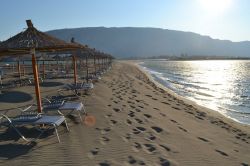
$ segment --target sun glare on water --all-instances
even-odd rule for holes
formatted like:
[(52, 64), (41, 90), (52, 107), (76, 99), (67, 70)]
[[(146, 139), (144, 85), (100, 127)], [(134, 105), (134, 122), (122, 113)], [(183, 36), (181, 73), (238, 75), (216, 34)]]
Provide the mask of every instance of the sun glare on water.
[(233, 4), (233, 0), (197, 0), (200, 5), (205, 11), (207, 14), (212, 15), (219, 15), (224, 13), (229, 10), (232, 6)]

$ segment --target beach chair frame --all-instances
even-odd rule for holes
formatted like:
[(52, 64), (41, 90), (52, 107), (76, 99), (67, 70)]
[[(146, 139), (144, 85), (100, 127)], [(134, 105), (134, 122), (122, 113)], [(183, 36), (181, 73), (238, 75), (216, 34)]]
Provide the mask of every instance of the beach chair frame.
[[(60, 143), (60, 139), (57, 128), (64, 122), (66, 127), (67, 131), (69, 131), (68, 125), (66, 119), (63, 115), (57, 116), (52, 116), (40, 114), (35, 115), (37, 116), (41, 116), (42, 117), (34, 121), (16, 121), (12, 118), (10, 118), (6, 115), (2, 114), (0, 116), (0, 122), (1, 120), (0, 126), (12, 127), (23, 140), (27, 142), (33, 142), (35, 141), (42, 136), (44, 132), (49, 130), (49, 129), (53, 128), (55, 132), (59, 143)], [(27, 125), (35, 127), (41, 133), (36, 137), (38, 138), (30, 139), (26, 138), (18, 129), (17, 127), (20, 126), (27, 126)], [(5, 123), (4, 121), (3, 123), (3, 119), (6, 119)], [(43, 128), (39, 128), (41, 127), (42, 124), (43, 126)], [(38, 126), (40, 127), (37, 127)]]
[[(74, 112), (77, 112), (77, 114), (82, 122), (83, 122), (82, 115), (86, 115), (87, 114), (84, 104), (81, 102), (68, 102), (64, 100), (58, 100), (60, 101), (56, 101), (55, 106), (54, 104), (50, 105), (53, 107), (47, 107), (47, 106), (45, 107), (46, 104), (42, 104), (43, 106), (43, 111), (45, 112), (56, 111), (61, 115), (65, 115), (65, 114), (62, 113), (63, 110), (69, 110), (70, 112), (66, 114), (66, 115), (70, 115)], [(51, 100), (47, 98), (43, 98), (43, 100), (45, 100), (48, 104), (53, 103)], [(64, 105), (67, 104), (65, 105), (70, 105), (72, 106), (67, 106), (65, 109)]]

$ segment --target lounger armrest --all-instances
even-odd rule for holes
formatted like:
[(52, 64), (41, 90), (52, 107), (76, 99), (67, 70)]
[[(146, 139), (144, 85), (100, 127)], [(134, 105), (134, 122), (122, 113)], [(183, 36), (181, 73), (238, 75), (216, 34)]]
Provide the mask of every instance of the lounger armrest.
[(11, 119), (6, 115), (2, 114), (0, 114), (0, 122), (4, 119), (5, 119), (10, 123), (12, 123)]
[(34, 105), (35, 104), (31, 104), (31, 105), (23, 109), (21, 108), (17, 108), (17, 110), (18, 110), (22, 113), (23, 113), (30, 110)]
[(48, 98), (42, 97), (42, 100), (44, 100), (49, 103), (51, 103), (51, 102)]

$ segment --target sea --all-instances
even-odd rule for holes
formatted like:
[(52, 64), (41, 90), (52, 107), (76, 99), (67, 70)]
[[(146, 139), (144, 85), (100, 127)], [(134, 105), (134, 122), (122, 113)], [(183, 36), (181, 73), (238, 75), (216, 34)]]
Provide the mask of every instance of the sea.
[(250, 60), (206, 60), (184, 61), (171, 61), (162, 59), (160, 60), (145, 60), (138, 63), (141, 68), (151, 75), (154, 80), (181, 96), (193, 101), (200, 105), (204, 106), (220, 113), (229, 118), (241, 123), (250, 125)]

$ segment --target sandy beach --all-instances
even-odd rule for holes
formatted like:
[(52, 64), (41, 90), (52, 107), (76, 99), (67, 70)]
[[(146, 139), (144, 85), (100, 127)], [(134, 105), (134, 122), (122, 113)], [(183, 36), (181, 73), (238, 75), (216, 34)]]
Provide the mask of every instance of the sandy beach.
[[(80, 122), (78, 118), (71, 117), (67, 119), (69, 124), (70, 132), (67, 132), (63, 126), (59, 127), (59, 132), (62, 143), (58, 143), (54, 133), (49, 133), (37, 141), (36, 143), (28, 144), (19, 138), (14, 131), (8, 131), (4, 128), (0, 128), (0, 165), (8, 166), (25, 165), (57, 165), (116, 166), (143, 165), (156, 166), (179, 165), (205, 166), (206, 165), (246, 166), (250, 164), (250, 126), (240, 124), (229, 119), (216, 112), (200, 106), (154, 84), (150, 78), (131, 62), (118, 61), (114, 63), (112, 69), (104, 75), (100, 81), (95, 84), (95, 87), (91, 95), (87, 95), (75, 100), (84, 102), (88, 115), (96, 117), (96, 124), (93, 126), (88, 126)], [(15, 89), (12, 89), (10, 94), (11, 100), (5, 101), (0, 95), (0, 113), (7, 109), (25, 106), (34, 101), (34, 86), (26, 86)], [(60, 87), (67, 82), (73, 82), (73, 80), (54, 79), (45, 82), (53, 82), (47, 86), (41, 86), (42, 96), (55, 95)], [(27, 95), (20, 103), (15, 93), (12, 92), (21, 92)], [(30, 130), (24, 129), (27, 134)]]

